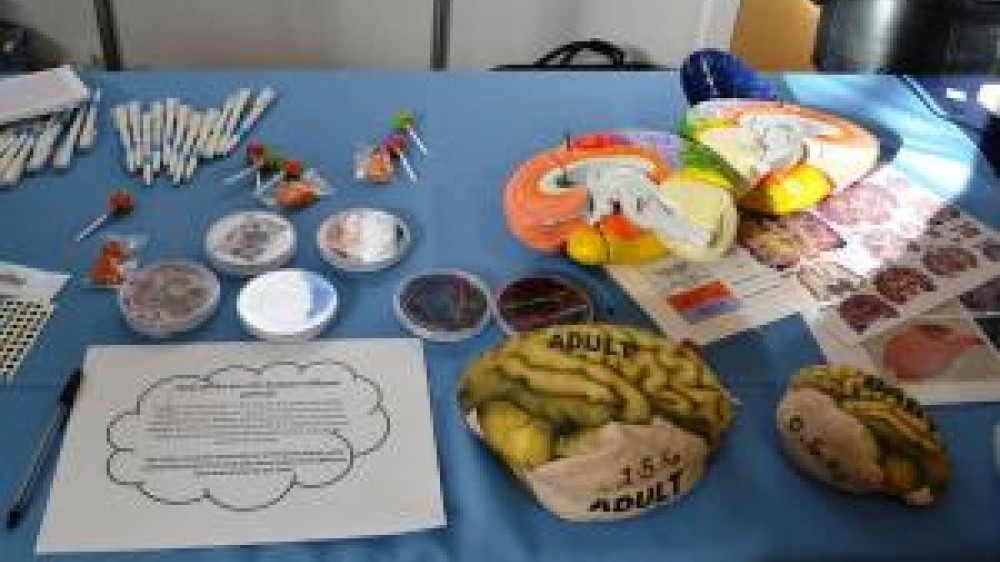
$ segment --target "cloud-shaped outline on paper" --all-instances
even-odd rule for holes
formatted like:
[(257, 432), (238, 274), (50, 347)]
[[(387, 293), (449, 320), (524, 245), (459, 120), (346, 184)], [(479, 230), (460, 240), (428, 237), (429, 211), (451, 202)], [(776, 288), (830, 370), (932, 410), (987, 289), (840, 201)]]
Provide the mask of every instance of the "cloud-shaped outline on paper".
[[(357, 373), (353, 367), (340, 361), (330, 360), (302, 364), (292, 361), (274, 361), (257, 368), (243, 365), (233, 365), (219, 368), (204, 376), (188, 375), (178, 375), (160, 379), (149, 386), (137, 397), (135, 408), (124, 412), (114, 417), (106, 428), (106, 440), (112, 451), (106, 462), (106, 472), (109, 479), (116, 484), (134, 487), (145, 496), (158, 503), (169, 505), (190, 505), (206, 499), (222, 509), (242, 512), (257, 511), (280, 503), (294, 488), (316, 489), (334, 484), (349, 474), (354, 467), (356, 458), (374, 452), (386, 442), (391, 432), (391, 418), (384, 406), (382, 390), (375, 382)], [(141, 407), (146, 397), (161, 386), (173, 385), (179, 380), (185, 379), (213, 386), (212, 379), (222, 373), (236, 369), (254, 372), (259, 375), (272, 367), (291, 366), (302, 372), (318, 366), (336, 366), (348, 372), (353, 380), (369, 385), (375, 394), (374, 405), (365, 414), (382, 414), (385, 429), (380, 438), (367, 448), (358, 451), (351, 442), (335, 430), (328, 435), (341, 441), (350, 455), (344, 469), (333, 477), (323, 482), (312, 484), (301, 483), (297, 473), (293, 473), (285, 489), (268, 501), (258, 505), (246, 506), (233, 505), (220, 500), (213, 495), (210, 488), (203, 488), (200, 495), (186, 500), (176, 500), (160, 497), (145, 488), (146, 481), (122, 481), (113, 474), (112, 463), (117, 455), (134, 453), (136, 449), (117, 445), (112, 435), (114, 427), (128, 416), (141, 416)]]

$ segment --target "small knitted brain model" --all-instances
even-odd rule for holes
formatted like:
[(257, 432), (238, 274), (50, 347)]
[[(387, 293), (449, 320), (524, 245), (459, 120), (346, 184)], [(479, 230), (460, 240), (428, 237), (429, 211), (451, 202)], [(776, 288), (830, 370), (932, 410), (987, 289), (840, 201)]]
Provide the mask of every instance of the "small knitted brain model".
[(929, 505), (938, 500), (946, 488), (950, 475), (948, 458), (941, 438), (927, 411), (902, 391), (879, 378), (848, 366), (811, 366), (803, 369), (793, 378), (777, 409), (777, 424), (786, 452), (804, 472), (838, 489), (855, 493), (884, 493), (898, 498), (910, 505)]
[(458, 399), (471, 427), (529, 488), (544, 506), (562, 518), (575, 521), (622, 519), (673, 501), (688, 493), (702, 476), (709, 457), (733, 419), (733, 403), (723, 387), (694, 350), (647, 331), (629, 327), (593, 324), (555, 326), (516, 335), (470, 364), (461, 381)]

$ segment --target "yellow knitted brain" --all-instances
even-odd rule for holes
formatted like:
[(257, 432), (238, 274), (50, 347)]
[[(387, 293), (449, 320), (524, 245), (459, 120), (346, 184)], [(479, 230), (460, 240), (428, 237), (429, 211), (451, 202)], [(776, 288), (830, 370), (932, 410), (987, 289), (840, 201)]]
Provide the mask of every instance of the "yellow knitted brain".
[(557, 326), (515, 336), (470, 364), (460, 384), (459, 399), (472, 427), (521, 479), (527, 482), (541, 503), (558, 515), (571, 520), (596, 520), (628, 517), (685, 495), (701, 477), (709, 455), (734, 417), (732, 400), (701, 358), (687, 345), (678, 345), (661, 336), (635, 328), (606, 325)]
[(897, 497), (911, 505), (927, 505), (937, 500), (945, 490), (950, 477), (948, 459), (942, 440), (927, 411), (901, 390), (878, 378), (848, 366), (816, 366), (803, 369), (793, 379), (777, 410), (777, 422), (786, 452), (808, 474), (832, 486), (854, 493), (881, 492)]

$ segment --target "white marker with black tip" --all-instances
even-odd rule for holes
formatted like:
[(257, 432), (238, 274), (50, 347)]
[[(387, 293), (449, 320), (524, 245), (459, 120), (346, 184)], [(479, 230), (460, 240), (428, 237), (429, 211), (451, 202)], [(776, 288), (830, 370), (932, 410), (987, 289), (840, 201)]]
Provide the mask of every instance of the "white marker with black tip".
[(129, 128), (131, 135), (130, 140), (132, 140), (135, 159), (133, 173), (138, 173), (141, 169), (146, 156), (142, 152), (141, 140), (142, 136), (141, 130), (140, 107), (139, 101), (133, 101), (128, 104)]
[(185, 127), (185, 136), (179, 152), (177, 166), (173, 178), (175, 183), (180, 184), (183, 180), (186, 174), (187, 166), (187, 159), (190, 154), (194, 144), (195, 139), (200, 129), (201, 119), (201, 114), (193, 109), (188, 115)]
[(29, 133), (25, 132), (19, 135), (12, 144), (8, 147), (0, 158), (0, 178), (4, 178), (14, 159), (20, 154), (21, 150), (30, 137)]
[(211, 158), (215, 156), (215, 146), (219, 143), (225, 127), (225, 124), (231, 113), (238, 97), (238, 93), (234, 93), (227, 97), (224, 102), (220, 115), (213, 127), (211, 134), (206, 146), (206, 157)]
[(151, 108), (150, 126), (151, 132), (150, 140), (151, 150), (151, 163), (152, 173), (154, 176), (159, 173), (162, 165), (162, 147), (161, 142), (162, 138), (163, 118), (164, 108), (161, 102), (157, 101), (152, 103)]
[(35, 132), (29, 132), (28, 137), (14, 156), (5, 170), (2, 179), (0, 179), (0, 184), (9, 186), (19, 182), (24, 171), (25, 166), (31, 152), (38, 139), (39, 134)]
[(218, 112), (213, 107), (201, 115), (201, 122), (192, 144), (184, 174), (184, 181), (190, 181), (198, 164), (198, 161), (202, 154), (201, 150), (206, 138), (211, 132), (212, 121)]
[(225, 154), (229, 154), (239, 143), (242, 137), (250, 132), (266, 110), (275, 99), (277, 95), (275, 90), (270, 87), (265, 87), (258, 95), (253, 105), (235, 133), (228, 137), (224, 145), (223, 150)]
[(152, 165), (153, 163), (151, 145), (152, 127), (152, 117), (150, 112), (144, 112), (141, 117), (141, 144), (143, 181), (144, 185), (148, 186), (152, 184)]
[(99, 109), (99, 105), (102, 95), (102, 89), (96, 88), (93, 92), (90, 101), (87, 105), (86, 115), (84, 123), (79, 135), (78, 148), (85, 151), (91, 149), (96, 139), (96, 115)]
[(112, 114), (114, 123), (119, 134), (119, 139), (122, 146), (124, 165), (127, 172), (131, 174), (133, 171), (132, 163), (133, 161), (132, 146), (128, 124), (128, 108), (122, 104), (113, 108)]
[(66, 112), (60, 112), (49, 119), (42, 131), (37, 138), (32, 152), (24, 167), (27, 172), (37, 172), (41, 170), (52, 154), (53, 148), (66, 120)]
[(168, 169), (169, 164), (173, 147), (173, 136), (175, 128), (175, 119), (179, 100), (176, 98), (167, 98), (164, 105), (164, 114), (163, 135), (161, 143), (163, 154), (163, 169)]
[(77, 145), (78, 139), (86, 119), (87, 107), (85, 104), (77, 108), (71, 125), (66, 134), (53, 159), (53, 166), (58, 170), (65, 170), (69, 165)]
[(187, 129), (188, 118), (192, 110), (189, 106), (181, 104), (177, 109), (175, 117), (175, 125), (171, 147), (170, 159), (167, 170), (172, 180), (177, 174), (177, 170), (179, 166), (181, 158), (181, 150)]
[(236, 129), (238, 123), (252, 92), (250, 89), (241, 89), (238, 92), (234, 103), (219, 136), (213, 145), (212, 153), (216, 156), (224, 154), (225, 145)]
[(220, 110), (216, 108), (210, 108), (203, 117), (201, 133), (196, 144), (195, 152), (201, 157), (207, 159), (213, 155), (209, 152), (210, 144), (222, 114)]

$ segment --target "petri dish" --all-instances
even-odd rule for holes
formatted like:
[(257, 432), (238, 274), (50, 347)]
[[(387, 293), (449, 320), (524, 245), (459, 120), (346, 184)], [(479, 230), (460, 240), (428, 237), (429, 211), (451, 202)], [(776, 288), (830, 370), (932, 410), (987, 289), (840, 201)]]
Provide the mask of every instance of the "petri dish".
[(584, 288), (560, 276), (549, 274), (532, 274), (512, 280), (497, 292), (494, 299), (494, 313), (501, 328), (509, 335), (561, 324), (587, 323), (594, 321), (594, 307), (592, 298)]
[(237, 312), (241, 322), (248, 332), (261, 340), (293, 342), (309, 340), (319, 335), (334, 318), (339, 307), (338, 291), (326, 278), (313, 272), (297, 269), (282, 269), (252, 278), (241, 290), (237, 299)]
[(395, 310), (400, 322), (412, 333), (426, 340), (440, 342), (456, 342), (475, 336), (485, 328), (491, 316), (490, 292), (486, 284), (473, 274), (457, 269), (435, 269), (413, 275), (401, 283), (395, 297)]
[(222, 273), (235, 276), (248, 277), (279, 269), (286, 265), (294, 255), (296, 247), (296, 235), (292, 223), (283, 217), (274, 213), (259, 211), (245, 211), (224, 216), (213, 223), (206, 234), (205, 247), (206, 254), (213, 268)]
[(324, 259), (335, 268), (349, 272), (372, 272), (388, 268), (401, 260), (409, 248), (411, 241), (410, 229), (404, 220), (392, 213), (380, 209), (360, 207), (348, 209), (329, 217), (322, 223), (317, 232), (317, 244)]
[(220, 296), (220, 287), (218, 279), (212, 271), (200, 264), (184, 261), (163, 261), (138, 270), (128, 276), (118, 291), (119, 308), (128, 325), (137, 332), (150, 337), (166, 337), (196, 329), (209, 320), (217, 308)]

